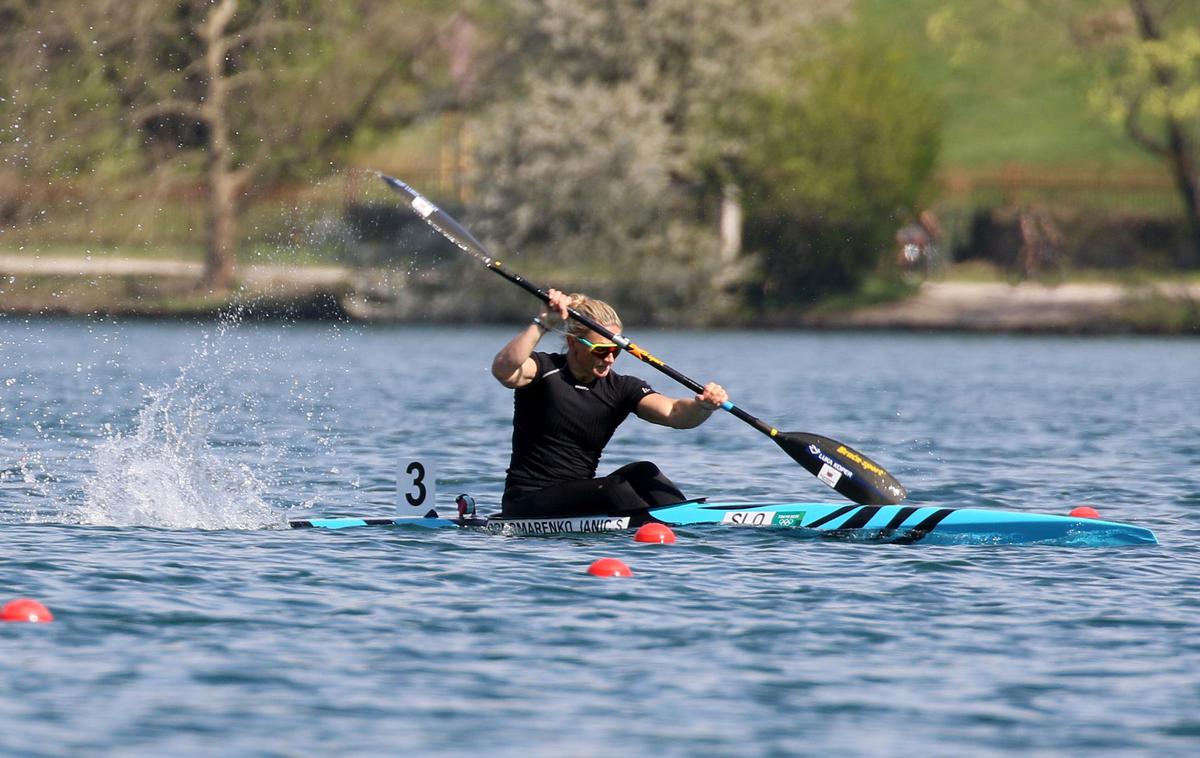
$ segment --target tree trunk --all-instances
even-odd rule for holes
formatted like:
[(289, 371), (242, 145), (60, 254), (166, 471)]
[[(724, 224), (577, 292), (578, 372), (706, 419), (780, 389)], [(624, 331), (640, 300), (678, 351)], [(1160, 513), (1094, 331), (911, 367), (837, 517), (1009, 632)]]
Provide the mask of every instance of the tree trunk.
[[(1191, 143), (1184, 127), (1175, 117), (1168, 115), (1165, 120), (1166, 143), (1161, 150), (1162, 157), (1167, 161), (1177, 188), (1183, 202), (1185, 215), (1191, 241), (1191, 253), (1181, 264), (1190, 267), (1200, 264), (1200, 175), (1197, 164), (1197, 146)], [(1143, 40), (1160, 41), (1164, 37), (1157, 18), (1145, 0), (1131, 0), (1131, 8), (1136, 19), (1139, 35)], [(1154, 76), (1158, 85), (1167, 87), (1173, 82), (1173, 73), (1160, 67), (1155, 67)]]
[(205, 71), (207, 78), (207, 97), (202, 107), (209, 133), (207, 183), (207, 229), (205, 268), (201, 287), (217, 294), (227, 293), (233, 287), (237, 246), (238, 202), (241, 179), (234, 165), (235, 160), (228, 116), (229, 84), (226, 75), (225, 64), (228, 42), (224, 31), (238, 8), (237, 0), (222, 0), (199, 30), (205, 45)]
[(1172, 118), (1168, 125), (1168, 157), (1175, 183), (1184, 203), (1186, 219), (1191, 239), (1191, 254), (1181, 264), (1190, 268), (1200, 264), (1200, 191), (1197, 186), (1198, 179), (1194, 164), (1194, 157), (1188, 148), (1186, 136), (1176, 120)]
[(238, 184), (226, 167), (219, 166), (215, 154), (210, 161), (207, 192), (207, 223), (205, 267), (201, 287), (216, 294), (224, 294), (231, 290), (235, 281), (235, 260), (237, 247), (238, 211), (237, 204)]

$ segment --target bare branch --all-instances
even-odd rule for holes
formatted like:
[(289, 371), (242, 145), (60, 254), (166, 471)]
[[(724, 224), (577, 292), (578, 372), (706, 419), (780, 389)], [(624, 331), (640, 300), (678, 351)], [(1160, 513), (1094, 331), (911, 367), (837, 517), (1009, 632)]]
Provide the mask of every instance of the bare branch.
[(1166, 157), (1168, 152), (1167, 146), (1154, 138), (1145, 130), (1141, 123), (1142, 107), (1144, 95), (1138, 94), (1131, 99), (1125, 118), (1124, 124), (1127, 134), (1140, 146), (1152, 154), (1159, 157)]
[(259, 22), (226, 38), (229, 42), (229, 49), (235, 49), (253, 43), (258, 43), (274, 36), (279, 36), (299, 29), (303, 26), (295, 22), (279, 19), (272, 19)]
[[(381, 68), (356, 103), (343, 118), (339, 120), (339, 125), (354, 124), (363, 119), (372, 106), (376, 103), (381, 92), (394, 77), (394, 73), (407, 56), (406, 50), (398, 50)], [(343, 129), (330, 129), (323, 134), (319, 146), (319, 150), (328, 150), (338, 139), (344, 139)]]
[(225, 30), (237, 12), (238, 0), (220, 0), (219, 4), (212, 13), (200, 26), (197, 30), (199, 36), (211, 45), (215, 45), (224, 35)]

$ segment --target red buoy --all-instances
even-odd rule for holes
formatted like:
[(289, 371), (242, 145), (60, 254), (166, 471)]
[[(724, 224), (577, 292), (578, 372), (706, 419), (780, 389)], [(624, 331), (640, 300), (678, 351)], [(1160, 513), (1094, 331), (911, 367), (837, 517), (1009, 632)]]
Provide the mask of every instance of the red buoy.
[(676, 543), (676, 535), (666, 524), (655, 522), (650, 522), (639, 527), (634, 536), (634, 540), (638, 542), (664, 544)]
[(632, 576), (632, 572), (626, 564), (618, 559), (614, 558), (601, 558), (592, 563), (587, 572), (595, 576), (606, 577), (628, 577)]
[(1078, 518), (1084, 518), (1099, 519), (1100, 517), (1099, 513), (1093, 508), (1089, 506), (1078, 506), (1070, 511), (1070, 516)]
[(19, 598), (4, 605), (0, 612), (0, 620), (7, 622), (22, 622), (43, 623), (53, 621), (53, 615), (44, 605), (36, 600), (25, 598)]

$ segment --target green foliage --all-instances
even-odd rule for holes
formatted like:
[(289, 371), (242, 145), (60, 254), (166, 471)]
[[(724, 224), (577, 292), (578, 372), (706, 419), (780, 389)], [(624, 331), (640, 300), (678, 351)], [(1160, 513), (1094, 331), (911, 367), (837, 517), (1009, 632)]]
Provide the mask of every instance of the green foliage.
[[(509, 54), (495, 65), (498, 100), (479, 120), (474, 225), (506, 256), (514, 251), (587, 270), (612, 272), (616, 287), (608, 294), (628, 302), (714, 303), (721, 281), (713, 197), (723, 181), (709, 169), (720, 157), (735, 151), (738, 144), (712, 128), (713, 116), (750, 82), (769, 80), (779, 50), (795, 45), (812, 22), (837, 9), (840, 3), (788, 0), (746, 3), (742, 0), (612, 0), (602, 3), (565, 3), (542, 0), (509, 0), (507, 11)], [(590, 289), (595, 278), (576, 287)]]
[[(1106, 115), (1115, 124), (1130, 124), (1141, 129), (1161, 133), (1165, 122), (1192, 125), (1192, 137), (1200, 141), (1200, 85), (1200, 29), (1180, 23), (1176, 28), (1166, 28), (1162, 39), (1138, 39), (1128, 34), (1115, 44), (1108, 45), (1104, 63), (1104, 76), (1100, 77), (1091, 92), (1091, 101), (1096, 110)], [(1131, 119), (1140, 119), (1139, 123), (1131, 124)]]
[[(711, 258), (714, 252), (714, 236), (693, 220), (687, 196), (672, 185), (670, 135), (659, 105), (642, 98), (630, 84), (608, 88), (592, 82), (578, 85), (560, 80), (534, 81), (520, 102), (501, 105), (491, 112), (490, 128), (480, 132), (478, 163), (481, 169), (471, 222), (504, 257), (519, 251), (543, 265), (556, 263), (586, 277), (588, 272), (620, 272), (620, 277), (589, 277), (592, 281), (556, 282), (555, 286), (586, 290), (629, 303), (659, 299), (650, 292), (667, 281), (684, 282), (693, 261)], [(608, 279), (607, 292), (597, 293), (594, 288)], [(677, 293), (685, 299), (698, 296), (698, 291)]]
[(0, 0), (0, 59), (5, 62), (0, 68), (0, 225), (41, 221), (46, 204), (65, 195), (61, 188), (86, 175), (107, 181), (123, 172), (136, 156), (136, 143), (120, 125), (120, 103), (100, 69), (63, 65), (81, 51), (68, 30), (42, 27), (42, 9), (36, 4), (14, 0)]
[(1117, 327), (1143, 333), (1193, 335), (1200, 334), (1200, 302), (1185, 295), (1164, 293), (1154, 286), (1136, 288), (1116, 315)]
[(934, 99), (905, 76), (898, 52), (884, 44), (848, 36), (838, 39), (819, 61), (801, 63), (795, 70), (795, 80), (807, 86), (754, 94), (747, 99), (738, 125), (748, 145), (740, 169), (745, 190), (748, 244), (761, 255), (763, 297), (770, 303), (791, 303), (856, 288), (891, 249), (893, 235), (904, 215), (927, 201), (939, 148), (939, 114)]
[[(0, 142), (0, 222), (55, 221), (46, 227), (87, 216), (122, 184), (127, 188), (145, 186), (147, 169), (153, 170), (156, 196), (174, 189), (200, 196), (206, 212), (199, 228), (206, 244), (202, 287), (219, 293), (234, 287), (237, 252), (251, 200), (283, 181), (319, 176), (332, 170), (346, 155), (355, 133), (368, 123), (389, 120), (384, 103), (395, 112), (414, 100), (424, 106), (447, 85), (437, 64), (442, 46), (428, 44), (448, 12), (435, 0), (361, 0), (333, 3), (304, 0), (180, 0), (170, 3), (133, 3), (122, 0), (93, 0), (78, 4), (0, 0), (0, 19), (8, 22), (0, 43), (2, 58), (21, 62), (5, 71), (1, 83), (18, 96), (0, 102), (0, 119), (18, 134), (12, 143)], [(70, 180), (65, 192), (47, 189), (65, 176)], [(54, 196), (71, 193), (69, 204), (54, 206)], [(98, 243), (96, 228), (89, 225), (87, 236)], [(47, 188), (41, 197), (33, 187)]]
[(549, 261), (568, 262), (599, 257), (616, 261), (620, 252), (638, 249), (649, 255), (664, 243), (664, 205), (670, 201), (670, 173), (664, 157), (669, 139), (659, 107), (640, 97), (632, 86), (606, 87), (590, 82), (578, 86), (568, 81), (538, 80), (521, 101), (502, 105), (492, 112), (491, 130), (480, 133), (479, 164), (484, 169), (477, 206), (484, 217), (484, 232), (503, 234), (504, 249), (530, 251)]
[[(153, 193), (190, 186), (212, 175), (219, 134), (229, 160), (221, 166), (236, 186), (240, 213), (249, 197), (263, 193), (278, 181), (320, 176), (343, 162), (354, 134), (365, 126), (396, 122), (398, 113), (426, 108), (445, 87), (440, 47), (429, 42), (449, 12), (434, 0), (360, 0), (332, 3), (297, 0), (182, 0), (170, 3), (133, 3), (122, 0), (91, 0), (86, 3), (34, 3), (27, 0), (0, 0), (0, 18), (6, 30), (0, 37), (0, 143), (0, 220), (22, 220), (69, 194), (77, 205), (97, 203), (116, 188), (143, 187), (153, 180)], [(229, 9), (229, 23), (217, 30), (209, 22)], [(207, 62), (218, 55), (215, 75)]]

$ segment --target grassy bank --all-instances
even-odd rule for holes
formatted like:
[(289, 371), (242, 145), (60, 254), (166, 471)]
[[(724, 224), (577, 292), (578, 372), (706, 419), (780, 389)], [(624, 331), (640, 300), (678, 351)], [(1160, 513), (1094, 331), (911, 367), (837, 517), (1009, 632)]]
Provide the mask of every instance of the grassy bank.
[(1046, 167), (1101, 167), (1118, 171), (1157, 167), (1155, 161), (1126, 137), (1120, 126), (1105, 120), (1090, 107), (1087, 96), (1097, 84), (1092, 66), (1070, 44), (1064, 21), (1045, 15), (1018, 29), (990, 29), (978, 22), (997, 7), (993, 0), (857, 0), (859, 21), (870, 34), (899, 41), (908, 55), (907, 72), (917, 84), (937, 94), (944, 110), (943, 169), (967, 171), (993, 169), (1010, 164)]

